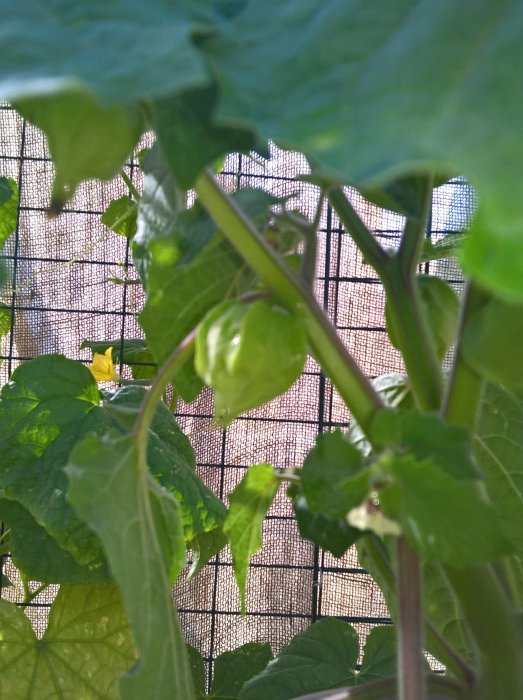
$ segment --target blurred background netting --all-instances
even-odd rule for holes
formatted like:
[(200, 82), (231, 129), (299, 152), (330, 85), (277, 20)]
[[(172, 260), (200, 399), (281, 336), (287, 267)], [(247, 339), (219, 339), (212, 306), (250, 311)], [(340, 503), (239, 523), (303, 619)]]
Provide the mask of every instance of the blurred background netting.
[[(59, 352), (70, 358), (91, 362), (91, 351), (79, 349), (84, 340), (115, 341), (143, 336), (136, 317), (145, 299), (133, 268), (127, 239), (105, 228), (99, 217), (111, 201), (129, 192), (122, 177), (107, 183), (89, 182), (82, 185), (61, 216), (49, 220), (47, 212), (53, 170), (43, 136), (6, 105), (0, 105), (0, 176), (15, 178), (20, 187), (20, 199), (17, 228), (0, 253), (9, 271), (12, 285), (3, 291), (1, 301), (10, 314), (10, 329), (1, 339), (0, 378), (2, 386), (21, 362), (44, 353)], [(359, 564), (353, 548), (339, 560), (300, 539), (289, 500), (282, 489), (264, 523), (263, 548), (253, 559), (248, 586), (248, 615), (242, 619), (228, 550), (224, 550), (194, 581), (178, 583), (175, 595), (188, 641), (199, 648), (209, 663), (223, 652), (250, 641), (268, 641), (275, 652), (317, 618), (331, 615), (350, 621), (363, 637), (375, 625), (390, 622), (382, 595)], [(178, 420), (196, 448), (199, 475), (224, 499), (242, 477), (249, 465), (264, 461), (278, 468), (299, 466), (319, 433), (348, 425), (351, 417), (316, 363), (310, 359), (301, 378), (284, 396), (235, 420), (225, 432), (213, 423), (212, 396), (207, 390), (192, 404), (178, 407)], [(389, 344), (385, 330), (383, 289), (330, 208), (324, 207), (319, 231), (316, 294), (344, 341), (369, 377), (402, 370), (401, 357)], [(308, 170), (302, 156), (273, 148), (268, 160), (237, 155), (229, 157), (220, 178), (227, 190), (244, 187), (261, 187), (280, 197), (293, 195), (292, 206), (311, 218), (316, 210), (320, 191), (314, 185), (295, 179)], [(449, 232), (458, 231), (466, 224), (475, 200), (468, 184), (458, 179), (435, 190), (428, 234), (436, 241)], [(369, 204), (355, 192), (350, 193), (353, 205), (384, 246), (397, 246), (403, 223), (402, 217)], [(50, 586), (25, 608), (39, 635), (45, 628), (47, 611), (58, 587)], [(25, 598), (22, 583), (9, 558), (5, 556), (1, 597), (19, 603)], [(427, 264), (422, 271), (445, 276), (459, 290), (462, 283), (456, 267), (448, 259)], [(141, 174), (136, 162), (129, 162), (125, 170), (138, 191), (141, 187)]]

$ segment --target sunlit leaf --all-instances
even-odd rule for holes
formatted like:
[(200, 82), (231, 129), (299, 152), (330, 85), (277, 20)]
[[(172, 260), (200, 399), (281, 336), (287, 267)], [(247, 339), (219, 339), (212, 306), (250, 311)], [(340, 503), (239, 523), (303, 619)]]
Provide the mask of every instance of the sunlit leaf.
[(137, 204), (129, 197), (123, 194), (123, 196), (110, 202), (101, 217), (102, 223), (115, 232), (131, 240), (136, 232)]
[(230, 507), (223, 528), (229, 539), (236, 581), (240, 592), (242, 613), (246, 612), (246, 594), (247, 576), (250, 559), (260, 548), (262, 544), (261, 536), (263, 520), (272, 503), (278, 489), (279, 483), (271, 466), (266, 464), (259, 464), (250, 467), (242, 480), (229, 496)]
[(19, 191), (18, 186), (15, 180), (11, 178), (0, 177), (0, 250), (5, 242), (14, 231), (16, 227), (18, 214), (19, 196)]
[(27, 700), (41, 700), (45, 698), (59, 698), (63, 700), (94, 699), (119, 700), (118, 679), (132, 664), (136, 657), (128, 623), (117, 587), (105, 585), (101, 586), (62, 586), (50, 609), (48, 625), (42, 639), (37, 638), (22, 608), (0, 599), (0, 695), (4, 698), (23, 698)]
[(129, 437), (101, 439), (92, 435), (75, 446), (65, 470), (69, 479), (68, 497), (80, 515), (98, 535), (103, 543), (113, 576), (120, 588), (139, 656), (138, 666), (121, 680), (122, 697), (126, 700), (142, 700), (150, 694), (152, 687), (157, 698), (192, 697), (192, 679), (184, 642), (172, 599), (171, 588), (185, 561), (185, 548), (180, 511), (176, 500), (167, 490), (160, 487), (150, 475), (143, 476), (136, 447)]

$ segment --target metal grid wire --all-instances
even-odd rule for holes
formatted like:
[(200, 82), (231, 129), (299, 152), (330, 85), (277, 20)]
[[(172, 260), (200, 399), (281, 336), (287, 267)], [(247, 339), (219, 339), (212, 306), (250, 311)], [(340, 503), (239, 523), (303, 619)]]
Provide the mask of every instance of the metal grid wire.
[[(121, 178), (108, 183), (92, 182), (82, 185), (59, 219), (47, 219), (52, 168), (42, 135), (6, 106), (0, 106), (0, 175), (14, 177), (20, 184), (20, 201), (17, 230), (0, 253), (12, 273), (13, 288), (2, 301), (11, 308), (12, 328), (1, 344), (0, 381), (2, 385), (21, 361), (49, 351), (90, 362), (90, 352), (78, 349), (83, 340), (115, 340), (142, 336), (135, 317), (145, 301), (139, 285), (117, 285), (108, 280), (113, 277), (136, 279), (127, 240), (101, 225), (100, 215), (111, 200), (128, 192)], [(351, 622), (363, 638), (374, 625), (391, 622), (382, 595), (359, 564), (353, 548), (339, 560), (299, 538), (289, 501), (281, 491), (264, 524), (262, 551), (253, 559), (247, 594), (248, 615), (242, 619), (228, 550), (224, 550), (195, 580), (176, 584), (176, 599), (188, 641), (199, 648), (209, 664), (221, 653), (249, 641), (269, 641), (275, 652), (320, 616), (336, 616)], [(278, 468), (300, 465), (319, 433), (348, 425), (351, 418), (339, 396), (311, 358), (301, 378), (286, 394), (265, 406), (239, 417), (225, 432), (212, 424), (212, 395), (206, 390), (193, 404), (181, 407), (177, 417), (196, 449), (199, 475), (224, 499), (242, 477), (248, 465), (265, 460)], [(320, 223), (316, 287), (317, 296), (338, 329), (339, 334), (369, 376), (403, 370), (400, 356), (388, 343), (383, 315), (384, 292), (372, 270), (364, 262), (333, 211), (326, 207)], [(261, 186), (277, 196), (295, 195), (293, 206), (312, 217), (320, 195), (317, 187), (295, 179), (307, 166), (300, 156), (273, 148), (268, 160), (237, 155), (229, 157), (221, 178), (225, 189)], [(434, 192), (430, 235), (436, 239), (465, 225), (473, 205), (473, 193), (463, 181), (457, 179)], [(404, 219), (370, 205), (353, 191), (350, 199), (383, 245), (397, 246)], [(57, 589), (51, 585), (25, 609), (39, 635), (44, 631), (47, 611)], [(21, 584), (10, 561), (3, 566), (14, 585), (1, 590), (2, 597), (19, 603), (23, 598)], [(452, 263), (439, 261), (424, 269), (445, 275), (459, 288), (462, 282)], [(141, 173), (132, 162), (125, 167), (133, 184), (140, 190)], [(128, 373), (128, 367), (119, 367), (122, 374)]]

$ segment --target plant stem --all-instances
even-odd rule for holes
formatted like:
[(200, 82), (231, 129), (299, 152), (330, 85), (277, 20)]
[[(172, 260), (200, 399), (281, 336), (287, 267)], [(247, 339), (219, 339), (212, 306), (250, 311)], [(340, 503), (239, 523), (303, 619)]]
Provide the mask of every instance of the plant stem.
[(141, 198), (140, 194), (125, 171), (123, 169), (119, 172), (121, 176), (137, 203)]
[[(477, 688), (477, 700), (491, 700), (499, 698), (523, 698), (523, 634), (519, 620), (501, 583), (490, 565), (477, 565), (458, 569), (447, 566), (444, 570), (455, 592), (478, 650), (480, 662), (480, 671)], [(470, 281), (465, 295), (458, 342), (452, 374), (442, 410), (443, 417), (449, 422), (469, 429), (472, 433), (476, 423), (484, 379), (467, 365), (461, 351), (461, 340), (464, 328), (472, 315), (488, 301), (489, 295)]]
[(299, 315), (305, 327), (311, 349), (365, 433), (368, 433), (371, 420), (376, 410), (383, 408), (382, 400), (346, 349), (331, 324), (302, 280), (293, 274), (274, 250), (270, 247), (243, 213), (221, 188), (210, 172), (205, 172), (196, 183), (195, 188), (200, 200), (230, 242), (240, 253), (249, 265), (261, 276), (272, 291), (287, 308)]
[(403, 537), (399, 537), (397, 543), (398, 571), (398, 668), (399, 696), (400, 700), (426, 700), (426, 689), (423, 652), (424, 645), (423, 638), (423, 621), (422, 569), (419, 556), (410, 546)]
[(152, 422), (157, 405), (172, 378), (185, 363), (194, 351), (195, 333), (193, 329), (186, 337), (173, 351), (160, 369), (150, 389), (146, 394), (144, 398), (137, 418), (133, 430), (133, 436), (138, 449), (139, 455), (145, 457), (148, 439), (148, 432)]
[[(424, 628), (425, 643), (427, 651), (440, 661), (455, 677), (463, 682), (470, 688), (475, 682), (475, 675), (473, 670), (467, 663), (448, 643), (431, 622), (425, 619)], [(392, 595), (396, 596), (397, 587), (394, 573), (383, 544), (377, 536), (369, 534), (365, 538), (364, 546), (367, 555)]]
[(364, 261), (372, 267), (382, 280), (386, 272), (389, 259), (389, 255), (383, 250), (367, 227), (361, 219), (347, 198), (341, 187), (330, 189), (328, 195), (329, 201), (336, 212), (345, 228), (350, 234), (356, 245), (363, 255)]

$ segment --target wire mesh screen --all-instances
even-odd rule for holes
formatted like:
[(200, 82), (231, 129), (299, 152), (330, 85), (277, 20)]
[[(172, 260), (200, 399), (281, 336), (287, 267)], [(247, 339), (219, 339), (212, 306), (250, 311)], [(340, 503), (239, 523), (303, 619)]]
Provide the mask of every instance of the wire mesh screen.
[[(140, 285), (129, 283), (137, 279), (126, 239), (103, 226), (99, 217), (110, 201), (128, 192), (122, 178), (108, 183), (90, 182), (82, 185), (60, 218), (47, 218), (52, 171), (43, 136), (6, 106), (0, 107), (0, 175), (12, 177), (20, 184), (20, 202), (17, 228), (1, 254), (12, 274), (12, 290), (5, 291), (2, 301), (11, 312), (11, 330), (2, 340), (0, 378), (3, 385), (20, 362), (43, 353), (60, 352), (71, 358), (91, 362), (91, 351), (79, 349), (83, 340), (120, 341), (142, 336), (136, 317), (145, 302)], [(188, 641), (198, 647), (210, 663), (219, 654), (249, 641), (268, 641), (275, 652), (318, 617), (337, 616), (351, 622), (364, 638), (371, 626), (390, 622), (382, 595), (359, 564), (353, 548), (339, 560), (300, 539), (289, 500), (281, 490), (264, 523), (262, 551), (253, 558), (248, 587), (248, 614), (242, 618), (229, 552), (225, 550), (190, 583), (181, 578), (175, 593)], [(263, 461), (280, 468), (300, 465), (319, 433), (350, 424), (350, 415), (315, 361), (310, 358), (302, 377), (284, 396), (235, 420), (225, 432), (214, 424), (211, 392), (205, 391), (192, 405), (180, 405), (177, 418), (196, 449), (199, 475), (223, 499), (235, 487), (249, 465)], [(369, 376), (402, 371), (401, 357), (387, 341), (384, 319), (384, 292), (372, 270), (363, 261), (332, 210), (325, 207), (320, 224), (316, 283), (316, 293), (345, 343)], [(314, 185), (295, 179), (307, 169), (300, 156), (274, 148), (268, 160), (237, 155), (228, 158), (221, 179), (227, 190), (259, 185), (278, 196), (294, 196), (293, 206), (312, 217), (318, 202), (319, 190)], [(457, 180), (435, 190), (430, 235), (436, 238), (463, 227), (473, 207), (473, 193), (464, 182)], [(398, 244), (403, 217), (376, 208), (352, 191), (353, 204), (382, 243), (393, 248)], [(46, 626), (46, 611), (57, 590), (53, 585), (37, 596), (25, 610), (40, 634)], [(8, 559), (3, 567), (13, 586), (2, 586), (2, 597), (15, 602), (23, 601), (22, 583)], [(456, 269), (447, 261), (436, 261), (431, 269), (462, 285)], [(140, 191), (141, 172), (132, 161), (126, 167), (127, 175)], [(120, 371), (125, 377), (130, 367), (121, 365)]]

